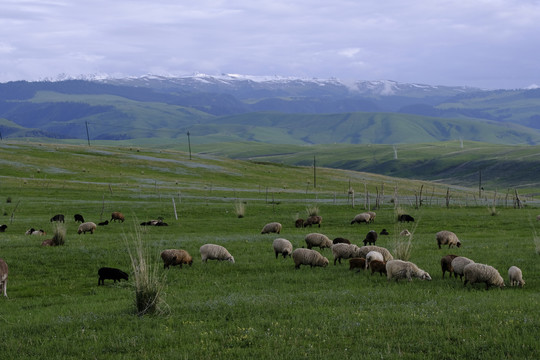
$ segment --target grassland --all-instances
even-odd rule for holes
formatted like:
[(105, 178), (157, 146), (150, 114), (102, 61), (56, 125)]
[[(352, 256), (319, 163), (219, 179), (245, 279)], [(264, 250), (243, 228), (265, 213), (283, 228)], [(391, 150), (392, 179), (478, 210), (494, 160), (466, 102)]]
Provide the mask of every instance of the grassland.
[[(540, 358), (538, 341), (540, 269), (535, 233), (537, 209), (532, 201), (519, 210), (501, 201), (496, 203), (496, 216), (487, 207), (492, 202), (474, 198), (475, 190), (346, 171), (319, 168), (314, 181), (312, 168), (232, 160), (195, 154), (191, 160), (184, 152), (128, 147), (90, 147), (12, 142), (0, 144), (0, 222), (9, 225), (5, 233), (0, 233), (0, 255), (10, 267), (7, 299), (0, 299), (2, 358), (11, 359), (92, 359), (262, 359), (321, 358), (446, 359)], [(350, 272), (346, 263), (334, 267), (330, 250), (321, 251), (332, 263), (326, 268), (303, 267), (296, 271), (291, 259), (275, 258), (270, 244), (277, 235), (260, 235), (260, 228), (269, 221), (279, 221), (285, 226), (281, 235), (300, 248), (307, 232), (322, 232), (333, 238), (341, 235), (359, 244), (369, 229), (389, 229), (391, 236), (379, 238), (378, 244), (393, 250), (401, 228), (414, 230), (410, 259), (432, 275), (432, 282), (388, 282), (381, 276)], [(164, 279), (166, 308), (164, 315), (136, 316), (132, 281), (97, 285), (97, 270), (102, 266), (118, 267), (132, 273), (127, 249), (138, 232), (149, 256)], [(459, 279), (441, 279), (440, 258), (451, 252), (497, 267), (505, 279), (507, 268), (514, 264), (523, 270), (526, 287), (485, 290), (482, 285), (464, 288)], [(67, 234), (65, 246), (41, 248), (44, 237), (23, 235), (30, 226), (52, 232), (51, 216), (65, 213)], [(77, 235), (73, 214), (82, 213), (86, 220), (98, 222), (109, 218), (112, 211), (122, 211), (128, 220), (98, 228), (95, 234)], [(194, 266), (161, 270), (160, 250), (180, 247), (192, 253)], [(205, 243), (224, 244), (235, 257), (236, 263), (200, 262), (198, 248)], [(374, 224), (358, 226), (349, 223), (355, 214), (375, 205), (373, 194), (385, 193)], [(304, 217), (307, 207), (317, 206), (324, 220), (321, 228), (297, 229), (292, 226), (296, 216)], [(460, 249), (437, 249), (434, 233), (444, 228), (456, 232), (464, 244)], [(416, 224), (396, 224), (396, 206), (417, 218)], [(163, 216), (168, 227), (139, 227), (140, 222)], [(421, 186), (425, 188), (423, 207), (415, 207), (415, 200)], [(245, 216), (237, 219), (234, 206), (240, 201), (245, 204)], [(450, 188), (453, 202), (446, 208), (444, 196)], [(349, 183), (356, 193), (355, 207), (348, 193)], [(366, 189), (372, 197), (365, 201)]]

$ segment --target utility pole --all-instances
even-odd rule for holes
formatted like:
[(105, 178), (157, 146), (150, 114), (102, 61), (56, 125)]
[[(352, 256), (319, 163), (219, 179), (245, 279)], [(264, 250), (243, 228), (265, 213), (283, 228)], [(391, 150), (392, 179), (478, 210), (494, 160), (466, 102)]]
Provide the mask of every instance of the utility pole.
[(89, 134), (88, 127), (88, 123), (89, 122), (85, 121), (86, 129), (87, 136), (88, 146), (90, 146)]
[(189, 157), (190, 161), (192, 159), (191, 152), (190, 137), (190, 133), (191, 132), (187, 131), (188, 143), (189, 155)]
[(313, 161), (314, 180), (313, 179), (314, 188), (316, 188), (316, 160), (315, 155)]

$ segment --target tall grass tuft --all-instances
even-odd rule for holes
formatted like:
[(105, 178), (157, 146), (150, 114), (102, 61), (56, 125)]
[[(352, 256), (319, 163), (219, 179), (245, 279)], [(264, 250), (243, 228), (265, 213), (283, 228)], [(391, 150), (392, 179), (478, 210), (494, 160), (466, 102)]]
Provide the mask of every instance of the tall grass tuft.
[(493, 205), (487, 207), (488, 211), (489, 212), (491, 216), (496, 216), (498, 214), (497, 211), (496, 207)]
[[(414, 223), (413, 228), (409, 230), (410, 234), (409, 236), (401, 236), (400, 234), (404, 229), (400, 229), (400, 222), (396, 223), (394, 230), (394, 241), (393, 250), (394, 258), (406, 261), (410, 259), (413, 246), (413, 242), (414, 234), (418, 225), (420, 219), (417, 219)], [(403, 214), (402, 209), (396, 209), (396, 219), (399, 214)]]
[(318, 216), (320, 211), (318, 206), (314, 205), (315, 206), (306, 206), (306, 212), (308, 216)]
[(235, 212), (238, 218), (243, 218), (245, 215), (245, 203), (240, 201), (237, 201), (235, 204)]
[(53, 246), (60, 246), (65, 244), (66, 236), (66, 229), (64, 225), (60, 223), (57, 223), (54, 225), (53, 236), (51, 240)]
[(530, 218), (529, 217), (529, 222), (531, 227), (533, 238), (534, 243), (535, 247), (535, 253), (538, 255), (540, 255), (540, 238), (535, 228), (533, 220)]
[(143, 244), (141, 232), (135, 227), (135, 234), (131, 236), (131, 242), (125, 234), (124, 237), (126, 243), (132, 266), (135, 290), (135, 303), (137, 315), (140, 316), (151, 314), (161, 315), (168, 312), (168, 307), (164, 300), (164, 275), (160, 275), (158, 271), (159, 265), (150, 263), (149, 251)]

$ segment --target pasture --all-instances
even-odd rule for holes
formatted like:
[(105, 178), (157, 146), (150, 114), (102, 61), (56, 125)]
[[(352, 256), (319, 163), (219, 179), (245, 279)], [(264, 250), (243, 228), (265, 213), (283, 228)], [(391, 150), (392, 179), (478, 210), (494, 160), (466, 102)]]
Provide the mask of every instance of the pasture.
[[(95, 148), (14, 143), (0, 146), (0, 222), (9, 226), (0, 236), (0, 256), (9, 264), (8, 297), (0, 299), (0, 338), (3, 358), (108, 359), (266, 359), (331, 358), (404, 359), (507, 358), (536, 359), (540, 357), (537, 329), (540, 325), (540, 270), (536, 216), (539, 210), (530, 205), (520, 209), (498, 206), (495, 214), (485, 206), (444, 206), (441, 200), (415, 209), (413, 201), (401, 200), (398, 206), (386, 198), (378, 209), (374, 224), (349, 224), (353, 216), (366, 210), (359, 197), (354, 209), (346, 194), (348, 180), (371, 193), (384, 182), (414, 194), (420, 183), (320, 168), (317, 192), (308, 187), (313, 169), (253, 163), (198, 156), (190, 161), (185, 154), (125, 148)], [(431, 274), (433, 281), (391, 282), (376, 274), (348, 271), (348, 260), (335, 266), (330, 248), (320, 252), (331, 261), (327, 268), (295, 268), (292, 259), (275, 258), (271, 245), (276, 236), (289, 239), (295, 247), (305, 246), (304, 237), (308, 232), (321, 232), (332, 238), (345, 237), (360, 246), (368, 230), (389, 230), (390, 236), (380, 236), (376, 243), (394, 252), (400, 230), (407, 228), (413, 232), (410, 260)], [(164, 285), (163, 314), (136, 316), (131, 264), (128, 249), (138, 237)], [(441, 278), (440, 258), (452, 252), (498, 268), (507, 286), (486, 291), (484, 284), (464, 287), (459, 279)], [(185, 249), (195, 258), (192, 267), (164, 269), (159, 253), (168, 247)], [(97, 227), (95, 234), (78, 234), (73, 214), (81, 213), (87, 221), (110, 220), (111, 211), (123, 211), (127, 221)], [(235, 258), (235, 263), (211, 261), (202, 264), (198, 248), (207, 242), (225, 246)], [(65, 214), (66, 241), (64, 246), (44, 247), (40, 245), (53, 231), (52, 215)], [(131, 274), (129, 280), (98, 286), (97, 270), (103, 266), (117, 267)], [(294, 228), (295, 217), (305, 217), (308, 207), (317, 207), (323, 219), (321, 228)], [(436, 248), (435, 232), (445, 229), (455, 232), (463, 243), (462, 248)], [(523, 289), (510, 287), (506, 272), (512, 264), (521, 267), (526, 284)], [(274, 220), (283, 224), (282, 234), (260, 234), (263, 225)], [(416, 218), (416, 223), (396, 223), (397, 211), (407, 212)], [(169, 227), (139, 226), (141, 222), (162, 217)], [(24, 235), (28, 227), (41, 228), (47, 232), (46, 236)], [(434, 197), (443, 195), (447, 187), (433, 184)], [(244, 218), (236, 217), (236, 204), (244, 204)]]

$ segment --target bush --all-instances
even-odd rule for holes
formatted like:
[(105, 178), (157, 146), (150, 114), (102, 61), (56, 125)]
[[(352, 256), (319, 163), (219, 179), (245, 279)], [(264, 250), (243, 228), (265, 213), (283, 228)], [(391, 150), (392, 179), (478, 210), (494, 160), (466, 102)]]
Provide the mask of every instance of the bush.
[(245, 215), (245, 203), (240, 201), (239, 201), (235, 203), (235, 212), (238, 218), (243, 218)]
[(52, 241), (52, 245), (55, 246), (60, 246), (65, 244), (66, 236), (66, 230), (65, 226), (61, 223), (56, 223), (54, 226)]

